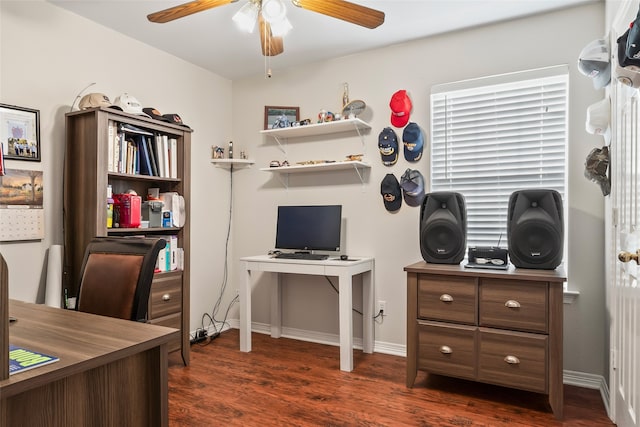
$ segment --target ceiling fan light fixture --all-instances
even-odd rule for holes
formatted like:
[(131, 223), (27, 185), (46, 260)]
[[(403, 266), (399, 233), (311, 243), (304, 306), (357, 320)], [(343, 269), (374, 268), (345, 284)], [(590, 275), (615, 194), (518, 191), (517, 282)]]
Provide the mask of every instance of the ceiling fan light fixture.
[(285, 17), (278, 21), (270, 23), (271, 27), (272, 35), (278, 37), (282, 37), (286, 35), (293, 27), (289, 20)]
[(249, 1), (236, 12), (232, 18), (232, 19), (238, 26), (242, 30), (251, 33), (254, 31), (256, 24), (259, 11), (259, 4), (252, 1)]
[(281, 0), (264, 0), (262, 3), (262, 15), (264, 19), (268, 21), (271, 25), (282, 20), (286, 19), (286, 8), (284, 2)]

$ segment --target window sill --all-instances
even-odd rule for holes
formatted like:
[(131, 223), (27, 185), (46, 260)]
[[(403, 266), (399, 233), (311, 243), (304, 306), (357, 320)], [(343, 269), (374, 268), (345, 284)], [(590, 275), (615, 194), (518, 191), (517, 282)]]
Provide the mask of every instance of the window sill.
[(563, 294), (563, 300), (564, 304), (571, 304), (576, 300), (580, 293), (577, 291), (571, 291), (565, 290)]

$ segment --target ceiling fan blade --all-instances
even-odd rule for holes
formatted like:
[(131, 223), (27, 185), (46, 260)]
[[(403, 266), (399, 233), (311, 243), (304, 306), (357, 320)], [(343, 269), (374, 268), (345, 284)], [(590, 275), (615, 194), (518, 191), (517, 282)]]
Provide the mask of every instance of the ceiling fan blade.
[(342, 20), (371, 29), (376, 28), (384, 22), (385, 16), (384, 12), (373, 9), (346, 1), (340, 0), (291, 0), (294, 5), (305, 9)]
[(262, 51), (263, 56), (275, 56), (283, 53), (283, 37), (277, 37), (272, 35), (271, 28), (270, 24), (259, 15), (259, 24), (260, 40)]
[(236, 2), (239, 0), (196, 0), (150, 14), (147, 17), (149, 21), (156, 23), (164, 23), (196, 13), (227, 4)]

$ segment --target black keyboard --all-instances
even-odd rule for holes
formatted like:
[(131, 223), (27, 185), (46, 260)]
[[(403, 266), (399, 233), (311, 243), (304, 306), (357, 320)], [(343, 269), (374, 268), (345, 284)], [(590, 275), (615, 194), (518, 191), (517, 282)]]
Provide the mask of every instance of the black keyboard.
[(280, 259), (286, 259), (309, 260), (324, 260), (328, 259), (328, 255), (315, 254), (309, 253), (279, 253), (274, 257)]

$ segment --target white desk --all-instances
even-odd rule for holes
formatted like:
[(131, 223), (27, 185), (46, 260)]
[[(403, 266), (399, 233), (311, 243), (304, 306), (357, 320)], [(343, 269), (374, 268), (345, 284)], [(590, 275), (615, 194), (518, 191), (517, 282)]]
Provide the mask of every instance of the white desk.
[(240, 258), (242, 270), (246, 272), (245, 279), (239, 288), (240, 306), (240, 351), (251, 352), (251, 309), (252, 271), (268, 272), (277, 273), (278, 277), (271, 293), (271, 336), (278, 339), (281, 335), (282, 327), (281, 295), (282, 291), (280, 273), (332, 276), (338, 276), (339, 304), (340, 368), (344, 371), (353, 371), (353, 332), (352, 309), (352, 280), (355, 275), (362, 274), (363, 312), (363, 352), (368, 353), (373, 353), (374, 299), (374, 282), (373, 277), (374, 259), (370, 257), (355, 257), (351, 260), (344, 261), (332, 258), (319, 261), (280, 259), (272, 258), (267, 255)]

